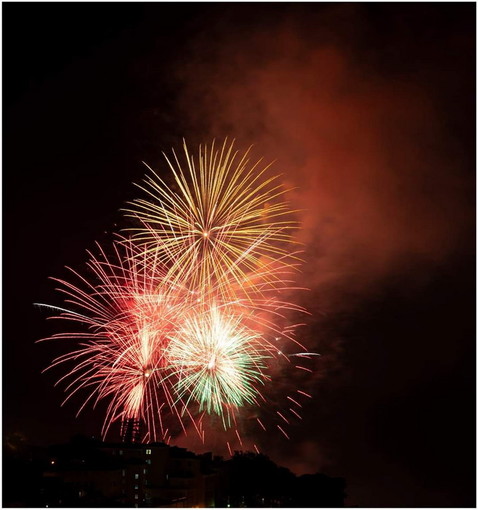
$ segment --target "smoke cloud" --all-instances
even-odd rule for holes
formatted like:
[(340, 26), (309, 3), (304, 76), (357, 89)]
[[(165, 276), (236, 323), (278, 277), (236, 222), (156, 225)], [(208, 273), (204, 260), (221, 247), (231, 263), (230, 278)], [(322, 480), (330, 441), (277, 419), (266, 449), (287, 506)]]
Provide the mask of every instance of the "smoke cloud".
[[(423, 13), (415, 20), (417, 6), (386, 7), (355, 4), (309, 4), (293, 6), (255, 6), (252, 20), (250, 8), (230, 7), (209, 19), (207, 14), (194, 25), (195, 34), (183, 61), (177, 64), (176, 77), (180, 84), (180, 109), (189, 145), (234, 137), (242, 150), (254, 144), (253, 155), (274, 162), (273, 168), (294, 191), (287, 195), (293, 207), (302, 210), (299, 240), (305, 244), (304, 264), (298, 283), (312, 290), (297, 297), (313, 313), (303, 334), (310, 336), (305, 343), (321, 355), (308, 382), (313, 398), (304, 408), (303, 431), (293, 430), (294, 442), (285, 447), (283, 436), (271, 434), (266, 440), (273, 458), (300, 473), (332, 469), (343, 446), (343, 436), (334, 436), (333, 413), (343, 411), (344, 403), (335, 403), (333, 373), (340, 370), (347, 347), (335, 325), (391, 285), (409, 295), (417, 294), (438, 275), (443, 265), (471, 247), (474, 212), (474, 162), (470, 149), (474, 144), (473, 128), (466, 129), (467, 101), (455, 102), (456, 97), (474, 97), (474, 85), (468, 62), (475, 60), (468, 49), (474, 46), (459, 30), (440, 31), (440, 27), (452, 26), (453, 18), (446, 19), (447, 10), (430, 9), (425, 25)], [(368, 456), (357, 446), (361, 440), (358, 430), (347, 444), (362, 459)], [(374, 406), (380, 395), (379, 385), (365, 405)], [(341, 470), (349, 462), (353, 464), (353, 453), (343, 453)], [(308, 384), (292, 373), (288, 385)], [(306, 421), (314, 413), (314, 430), (307, 430)], [(358, 479), (361, 468), (351, 467), (350, 472)], [(327, 390), (316, 380), (327, 380)]]
[[(236, 139), (241, 147), (255, 146), (254, 154), (274, 161), (273, 170), (284, 175), (285, 184), (297, 189), (288, 196), (295, 208), (302, 209), (302, 228), (298, 236), (307, 248), (303, 282), (320, 292), (320, 308), (327, 311), (344, 305), (344, 289), (350, 295), (370, 288), (392, 274), (417, 280), (416, 263), (428, 268), (418, 279), (426, 277), (430, 270), (453, 252), (464, 231), (472, 207), (459, 147), (445, 140), (449, 133), (434, 95), (435, 71), (421, 65), (428, 55), (426, 45), (414, 64), (393, 71), (393, 54), (388, 64), (382, 61), (380, 52), (370, 48), (363, 7), (340, 4), (307, 11), (302, 8), (277, 9), (258, 8), (256, 20), (245, 19), (240, 9), (226, 10), (220, 22), (216, 19), (192, 43), (189, 56), (177, 69), (182, 85), (182, 109), (194, 132), (201, 133), (198, 142), (228, 136)], [(405, 18), (394, 30), (408, 35)]]

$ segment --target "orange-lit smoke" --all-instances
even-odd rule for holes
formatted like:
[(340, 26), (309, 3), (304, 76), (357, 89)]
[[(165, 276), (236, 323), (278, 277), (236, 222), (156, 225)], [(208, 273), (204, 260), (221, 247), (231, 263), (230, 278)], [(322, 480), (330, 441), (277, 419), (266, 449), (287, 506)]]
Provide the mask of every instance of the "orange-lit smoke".
[[(179, 65), (178, 74), (183, 84), (182, 105), (199, 142), (212, 138), (235, 137), (243, 147), (253, 143), (268, 160), (277, 160), (273, 167), (276, 173), (283, 172), (287, 183), (298, 188), (290, 197), (297, 208), (303, 209), (301, 239), (307, 247), (303, 282), (319, 291), (321, 309), (328, 311), (344, 304), (343, 291), (358, 296), (392, 274), (408, 275), (410, 282), (426, 278), (430, 268), (452, 253), (466, 226), (466, 219), (472, 210), (459, 152), (452, 144), (444, 148), (446, 133), (436, 102), (429, 94), (435, 76), (418, 70), (417, 75), (384, 71), (369, 50), (361, 52), (360, 7), (335, 5), (314, 18), (316, 26), (301, 30), (307, 16), (302, 12), (296, 17), (293, 10), (280, 21), (266, 18), (230, 32), (226, 29), (234, 23), (234, 12), (224, 15), (224, 26), (209, 27), (191, 46), (189, 58)], [(418, 274), (415, 263), (427, 268)], [(429, 89), (420, 85), (430, 81)]]
[[(413, 16), (413, 9), (402, 9), (395, 17), (394, 38), (399, 44), (389, 56), (368, 33), (367, 6), (346, 4), (307, 6), (258, 6), (254, 9), (224, 8), (224, 15), (204, 22), (204, 26), (177, 67), (182, 114), (191, 145), (225, 137), (236, 138), (239, 148), (254, 144), (256, 155), (264, 155), (267, 163), (274, 159), (273, 172), (283, 174), (287, 184), (298, 188), (289, 197), (301, 212), (302, 228), (298, 236), (306, 244), (305, 263), (298, 284), (311, 288), (306, 306), (313, 314), (303, 334), (309, 335), (308, 348), (320, 353), (310, 384), (340, 366), (342, 344), (336, 331), (312, 323), (351, 310), (392, 283), (409, 293), (427, 284), (447, 259), (462, 248), (464, 239), (472, 239), (474, 173), (459, 135), (450, 124), (453, 96), (466, 89), (465, 80), (441, 70), (440, 53), (461, 48), (461, 40), (451, 33), (431, 38), (428, 32), (421, 45), (419, 32), (409, 33), (406, 16)], [(283, 437), (271, 438), (282, 462), (288, 456), (290, 466), (301, 472), (321, 469), (328, 464), (325, 444), (308, 457), (284, 445)], [(313, 406), (321, 410), (320, 385), (315, 385)], [(309, 446), (293, 433), (295, 447), (307, 450)], [(455, 51), (454, 58), (468, 62), (466, 52)], [(400, 49), (406, 53), (399, 69), (392, 64), (400, 61)], [(298, 383), (296, 372), (288, 382), (291, 387)], [(383, 32), (389, 30), (384, 20)]]

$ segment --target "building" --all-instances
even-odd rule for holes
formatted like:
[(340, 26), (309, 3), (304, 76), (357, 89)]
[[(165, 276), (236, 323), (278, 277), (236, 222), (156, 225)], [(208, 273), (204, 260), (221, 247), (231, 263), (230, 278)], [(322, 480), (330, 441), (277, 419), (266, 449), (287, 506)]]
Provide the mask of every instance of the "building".
[(345, 491), (345, 480), (317, 473), (298, 477), (285, 468), (278, 466), (266, 456), (250, 452), (237, 452), (227, 460), (207, 454), (197, 455), (183, 448), (171, 447), (161, 443), (144, 444), (134, 443), (107, 443), (83, 437), (77, 437), (67, 444), (52, 446), (33, 455), (33, 450), (27, 449), (20, 451), (10, 449), (4, 463), (4, 506), (55, 507), (137, 507), (189, 508), (194, 507), (344, 507)]
[(170, 447), (162, 443), (143, 444), (105, 443), (95, 444), (91, 443), (83, 448), (59, 448), (51, 458), (49, 467), (44, 473), (44, 478), (48, 479), (51, 487), (59, 481), (62, 488), (63, 501), (70, 501), (75, 498), (80, 502), (115, 502), (122, 506), (135, 507), (215, 507), (216, 473), (210, 468), (212, 456), (198, 456), (184, 448)]

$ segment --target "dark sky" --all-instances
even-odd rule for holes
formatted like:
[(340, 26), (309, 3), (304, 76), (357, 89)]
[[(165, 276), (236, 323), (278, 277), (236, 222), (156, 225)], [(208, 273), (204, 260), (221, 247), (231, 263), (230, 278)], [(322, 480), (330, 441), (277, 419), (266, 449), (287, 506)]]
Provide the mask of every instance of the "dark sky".
[(303, 335), (311, 350), (322, 354), (307, 385), (314, 398), (304, 407), (303, 421), (292, 430), (290, 443), (280, 436), (269, 439), (266, 454), (297, 472), (319, 471), (347, 478), (350, 506), (475, 506), (475, 7), (474, 3), (316, 4), (52, 4), (5, 3), (3, 7), (3, 177), (3, 418), (4, 434), (20, 431), (36, 444), (66, 439), (75, 432), (98, 434), (101, 412), (89, 410), (75, 419), (75, 403), (61, 408), (62, 389), (52, 387), (59, 374), (40, 374), (54, 356), (65, 351), (57, 344), (34, 344), (55, 329), (33, 302), (61, 304), (49, 276), (66, 276), (65, 265), (80, 269), (95, 241), (108, 242), (111, 231), (125, 224), (118, 210), (137, 194), (131, 183), (142, 179), (143, 161), (162, 169), (161, 151), (180, 145), (183, 135), (191, 145), (234, 136), (241, 148), (254, 142), (256, 155), (264, 155), (298, 190), (292, 198), (303, 210), (301, 238), (307, 245), (302, 281), (312, 290), (299, 298), (314, 313)]

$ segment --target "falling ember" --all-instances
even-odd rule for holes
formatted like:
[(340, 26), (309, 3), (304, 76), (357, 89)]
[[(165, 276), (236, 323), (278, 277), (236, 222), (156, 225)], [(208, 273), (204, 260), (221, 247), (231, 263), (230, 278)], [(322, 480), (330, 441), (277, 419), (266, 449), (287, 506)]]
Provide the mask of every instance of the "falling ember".
[(305, 396), (309, 398), (311, 398), (313, 397), (309, 394), (300, 390), (297, 390), (298, 393)]
[(287, 396), (287, 400), (288, 399), (298, 406), (298, 407), (302, 407), (302, 405), (292, 398), (293, 397)]
[(256, 419), (259, 424), (264, 431), (266, 431), (266, 428), (265, 427), (259, 418)]
[(286, 433), (281, 426), (277, 425), (277, 427), (281, 432), (287, 439), (291, 439), (290, 438)]
[(235, 432), (238, 438), (239, 442), (242, 448), (243, 445), (241, 437), (237, 429), (236, 428)]
[(284, 421), (288, 424), (289, 424), (289, 422), (278, 410), (277, 413), (280, 417)]
[(314, 372), (311, 369), (304, 367), (296, 365), (295, 368), (306, 371), (310, 373)]

